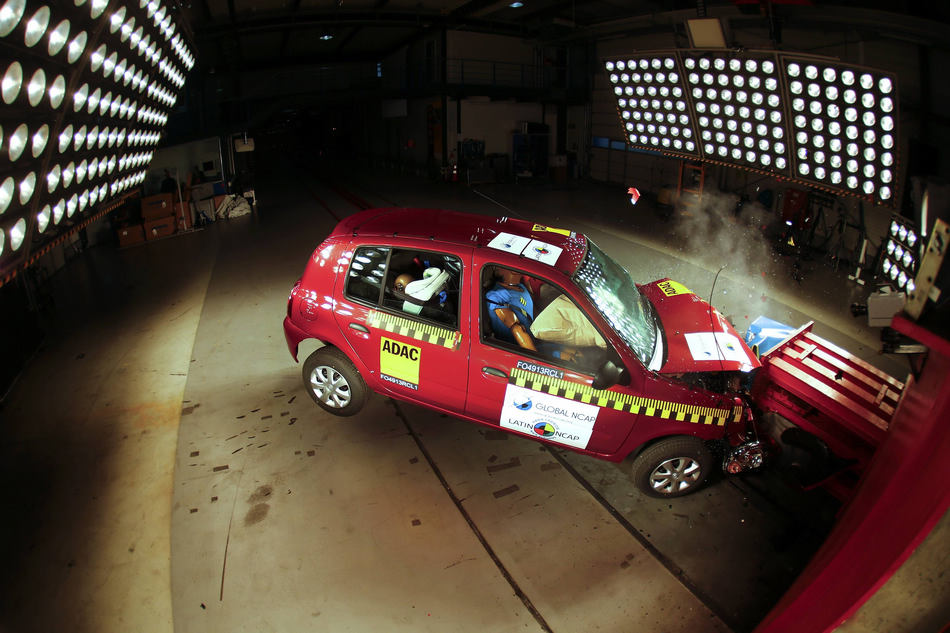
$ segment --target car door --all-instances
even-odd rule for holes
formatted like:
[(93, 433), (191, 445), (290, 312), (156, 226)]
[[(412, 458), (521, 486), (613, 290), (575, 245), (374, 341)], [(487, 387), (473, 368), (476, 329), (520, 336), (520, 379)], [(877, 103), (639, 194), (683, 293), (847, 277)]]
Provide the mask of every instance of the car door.
[[(544, 332), (545, 339), (532, 334), (536, 349), (521, 347), (503, 332), (494, 331), (500, 321), (491, 318), (490, 312), (506, 300), (499, 299), (492, 282), (500, 266), (476, 250), (472, 286), (480, 290), (473, 294), (471, 349), (469, 369), (469, 395), (466, 405), (467, 415), (516, 433), (604, 455), (615, 453), (630, 433), (638, 416), (622, 405), (635, 395), (635, 389), (617, 385), (608, 390), (596, 390), (591, 386), (596, 370), (607, 357), (618, 358), (607, 341), (567, 291), (546, 278), (526, 274), (521, 285), (532, 294), (531, 300), (521, 301), (519, 289), (514, 289), (514, 307), (534, 304), (535, 314), (522, 318), (531, 320), (533, 332)], [(571, 331), (576, 345), (554, 335), (558, 331), (562, 333)], [(555, 319), (545, 318), (552, 310), (560, 313)], [(569, 312), (571, 325), (563, 318)]]
[[(463, 413), (468, 379), (465, 370), (469, 342), (458, 325), (468, 321), (469, 303), (460, 301), (464, 270), (463, 253), (418, 249), (409, 240), (388, 245), (367, 244), (354, 246), (335, 313), (338, 324), (356, 359), (364, 368), (364, 377), (373, 390), (456, 413)], [(410, 295), (404, 292), (406, 283), (411, 289), (422, 286), (422, 294)], [(403, 284), (402, 290), (395, 290), (397, 280)], [(446, 277), (442, 286), (437, 275)], [(424, 301), (414, 298), (428, 295)]]

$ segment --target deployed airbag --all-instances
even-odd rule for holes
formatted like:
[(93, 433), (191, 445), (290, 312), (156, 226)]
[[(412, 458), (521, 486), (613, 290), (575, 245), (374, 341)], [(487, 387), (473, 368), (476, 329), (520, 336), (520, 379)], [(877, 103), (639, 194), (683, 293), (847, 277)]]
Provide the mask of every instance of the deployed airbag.
[(598, 331), (594, 328), (586, 317), (566, 295), (561, 294), (546, 307), (540, 314), (535, 317), (530, 329), (533, 336), (539, 340), (577, 347), (593, 347), (606, 348), (606, 343)]

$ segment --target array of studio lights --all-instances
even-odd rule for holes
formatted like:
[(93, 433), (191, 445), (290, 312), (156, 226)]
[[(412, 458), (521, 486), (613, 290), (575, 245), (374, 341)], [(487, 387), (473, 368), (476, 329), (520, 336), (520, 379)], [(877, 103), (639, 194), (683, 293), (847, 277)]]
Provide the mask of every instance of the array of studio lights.
[(917, 274), (922, 243), (918, 232), (912, 222), (898, 215), (893, 215), (882, 254), (881, 273), (881, 278), (896, 287), (898, 291), (909, 293), (913, 292), (916, 288), (914, 280)]
[(605, 67), (615, 95), (626, 139), (631, 145), (694, 159), (727, 164), (799, 181), (835, 192), (859, 196), (879, 204), (895, 205), (897, 166), (896, 142), (897, 104), (895, 77), (881, 71), (854, 67), (834, 61), (769, 52), (745, 51), (737, 52), (686, 50), (661, 52), (605, 61)]
[(47, 242), (96, 211), (97, 206), (140, 185), (146, 178), (148, 164), (195, 59), (166, 6), (158, 0), (71, 0), (67, 2), (0, 0), (0, 36), (8, 60), (0, 63), (0, 227), (0, 272), (6, 273), (26, 257), (24, 244)]

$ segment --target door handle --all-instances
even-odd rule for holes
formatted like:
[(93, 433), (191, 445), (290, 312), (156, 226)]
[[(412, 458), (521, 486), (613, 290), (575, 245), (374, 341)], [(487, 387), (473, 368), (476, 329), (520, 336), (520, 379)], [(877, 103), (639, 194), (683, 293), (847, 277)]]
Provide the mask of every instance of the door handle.
[(369, 334), (369, 329), (359, 323), (351, 322), (348, 327), (364, 334)]
[(508, 375), (503, 371), (493, 367), (486, 366), (481, 369), (483, 374), (494, 376), (506, 379), (508, 378)]

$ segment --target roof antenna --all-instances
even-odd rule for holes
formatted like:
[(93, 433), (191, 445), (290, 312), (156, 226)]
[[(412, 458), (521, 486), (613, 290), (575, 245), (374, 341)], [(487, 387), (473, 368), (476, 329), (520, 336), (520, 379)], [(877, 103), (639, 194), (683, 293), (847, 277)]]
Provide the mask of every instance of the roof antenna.
[(722, 351), (713, 320), (713, 313), (714, 309), (712, 303), (715, 286), (719, 276), (723, 269), (726, 268), (727, 264), (723, 264), (719, 269), (716, 274), (710, 291), (710, 295), (708, 303), (709, 306), (710, 330), (713, 336), (718, 354), (718, 358), (720, 363), (720, 371), (724, 371), (724, 355)]

